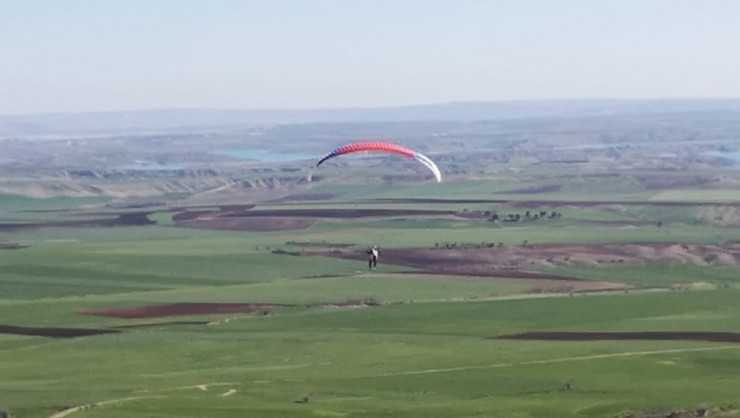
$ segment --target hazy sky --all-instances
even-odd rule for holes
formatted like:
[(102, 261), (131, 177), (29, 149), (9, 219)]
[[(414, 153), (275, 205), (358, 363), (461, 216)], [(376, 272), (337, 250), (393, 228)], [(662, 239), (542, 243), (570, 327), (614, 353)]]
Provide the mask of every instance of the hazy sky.
[(0, 114), (169, 108), (293, 108), (397, 105), (455, 101), (600, 97), (740, 97), (740, 0), (479, 0), (364, 0), (263, 1), (193, 0), (0, 0)]

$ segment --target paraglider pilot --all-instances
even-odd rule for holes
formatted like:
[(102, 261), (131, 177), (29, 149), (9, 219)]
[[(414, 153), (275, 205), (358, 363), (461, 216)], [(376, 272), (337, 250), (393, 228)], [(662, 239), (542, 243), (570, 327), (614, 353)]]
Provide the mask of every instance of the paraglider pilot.
[(368, 269), (370, 270), (376, 267), (377, 267), (378, 253), (378, 247), (376, 246), (372, 246), (368, 251), (369, 256), (368, 263)]

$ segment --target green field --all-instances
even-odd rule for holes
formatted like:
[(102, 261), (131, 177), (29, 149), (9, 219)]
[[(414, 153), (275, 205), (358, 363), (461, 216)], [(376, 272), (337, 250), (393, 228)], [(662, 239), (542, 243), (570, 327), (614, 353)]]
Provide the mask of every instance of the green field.
[[(562, 219), (510, 224), (458, 218), (321, 220), (306, 230), (273, 232), (217, 231), (175, 228), (165, 207), (150, 217), (159, 225), (139, 227), (45, 229), (0, 234), (0, 242), (24, 243), (28, 248), (0, 251), (0, 326), (115, 328), (119, 333), (69, 339), (0, 334), (0, 409), (7, 408), (16, 417), (174, 417), (178, 416), (243, 417), (615, 417), (623, 411), (660, 411), (740, 405), (740, 343), (694, 341), (516, 341), (491, 337), (534, 331), (738, 331), (740, 320), (740, 269), (736, 266), (662, 265), (605, 267), (579, 266), (551, 268), (547, 272), (580, 278), (659, 287), (663, 290), (579, 294), (531, 292), (537, 283), (520, 279), (431, 275), (381, 263), (377, 271), (367, 272), (366, 261), (276, 254), (272, 251), (308, 249), (287, 241), (353, 244), (355, 249), (378, 243), (384, 252), (401, 247), (431, 248), (436, 242), (573, 243), (667, 242), (723, 244), (738, 238), (738, 229), (713, 226), (699, 219), (696, 208), (646, 205), (622, 208), (564, 207)], [(426, 204), (361, 204), (348, 199), (421, 196), (476, 198), (526, 186), (504, 183), (463, 182), (397, 190), (385, 184), (355, 189), (324, 185), (311, 191), (339, 194), (337, 203), (297, 203), (287, 207), (431, 208)], [(243, 313), (129, 319), (84, 315), (83, 310), (180, 302), (229, 302), (290, 304), (266, 315)], [(41, 201), (7, 198), (0, 214), (5, 219), (68, 219), (63, 212), (29, 216), (22, 210), (76, 208), (101, 201), (73, 200)], [(629, 177), (574, 183), (563, 191), (577, 201), (612, 185), (616, 193), (610, 199), (634, 199), (647, 193)], [(434, 208), (524, 212), (511, 206), (448, 204)], [(689, 291), (667, 291), (675, 283), (707, 283)], [(358, 306), (340, 306), (358, 300), (372, 301)], [(673, 193), (656, 199), (685, 196)], [(295, 402), (306, 395), (308, 403)]]

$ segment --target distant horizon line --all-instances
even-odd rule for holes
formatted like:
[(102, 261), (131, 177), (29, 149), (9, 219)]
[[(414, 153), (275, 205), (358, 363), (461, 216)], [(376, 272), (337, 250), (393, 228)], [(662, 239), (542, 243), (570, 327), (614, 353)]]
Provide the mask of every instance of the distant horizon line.
[(423, 102), (408, 104), (370, 105), (366, 106), (308, 107), (262, 107), (258, 108), (226, 107), (149, 107), (135, 109), (131, 108), (114, 110), (84, 110), (27, 112), (19, 113), (0, 113), (0, 117), (21, 117), (54, 116), (90, 114), (135, 113), (177, 111), (229, 111), (252, 112), (282, 112), (364, 110), (399, 109), (405, 108), (462, 105), (501, 104), (527, 103), (588, 102), (655, 102), (690, 101), (740, 101), (740, 96), (673, 96), (671, 97), (582, 97), (507, 99)]

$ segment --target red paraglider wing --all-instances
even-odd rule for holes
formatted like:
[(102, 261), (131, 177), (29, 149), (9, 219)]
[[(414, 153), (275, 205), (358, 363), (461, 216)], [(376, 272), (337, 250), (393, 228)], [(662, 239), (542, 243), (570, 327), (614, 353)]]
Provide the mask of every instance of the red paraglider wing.
[[(336, 149), (319, 160), (315, 166), (316, 168), (329, 159), (346, 154), (357, 152), (363, 152), (368, 151), (389, 153), (401, 155), (414, 159), (429, 169), (434, 175), (437, 182), (441, 182), (441, 172), (434, 162), (426, 156), (420, 153), (395, 144), (384, 142), (359, 142)], [(308, 181), (311, 181), (312, 173), (310, 173)]]
[(417, 154), (413, 151), (404, 147), (394, 144), (382, 142), (359, 142), (336, 149), (322, 158), (316, 165), (317, 167), (325, 161), (334, 157), (350, 153), (367, 151), (386, 152), (403, 155), (410, 158), (415, 158)]

